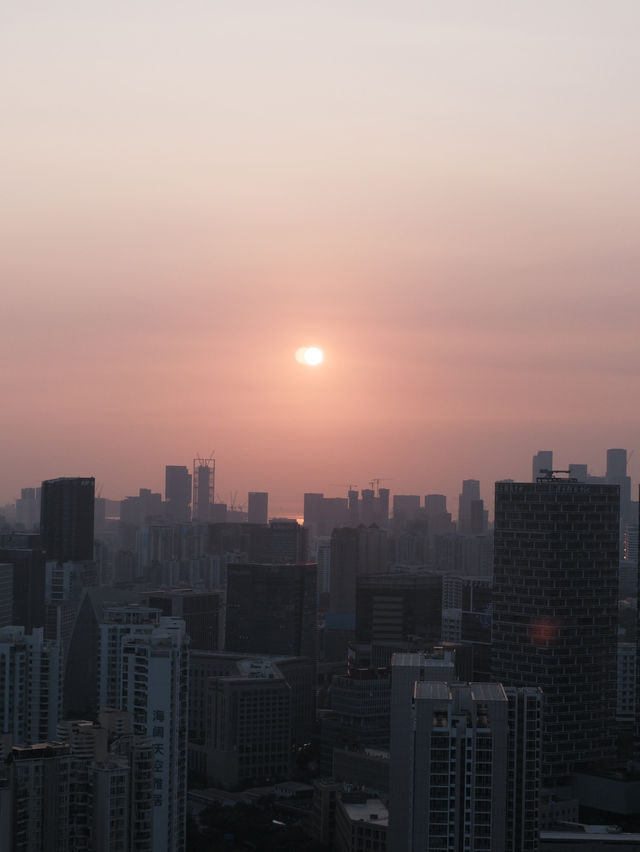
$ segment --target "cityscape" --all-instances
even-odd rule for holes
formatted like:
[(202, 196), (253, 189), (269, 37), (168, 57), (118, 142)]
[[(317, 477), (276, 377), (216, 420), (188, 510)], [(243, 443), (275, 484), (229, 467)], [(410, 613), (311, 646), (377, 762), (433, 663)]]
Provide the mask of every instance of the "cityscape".
[(640, 852), (640, 640), (639, 619), (640, 399), (638, 151), (640, 147), (639, 0), (189, 0), (21, 1), (4, 3), (0, 15), (0, 320), (0, 852)]
[(2, 746), (0, 754), (0, 833), (8, 850), (181, 852), (224, 849), (394, 850), (527, 850), (640, 848), (640, 679), (637, 675), (638, 502), (633, 499), (627, 449), (607, 449), (605, 474), (595, 476), (583, 462), (555, 470), (552, 450), (535, 453), (529, 481), (499, 480), (490, 512), (477, 479), (463, 480), (457, 507), (449, 507), (445, 494), (393, 494), (378, 481), (338, 498), (311, 491), (303, 495), (301, 520), (270, 516), (268, 492), (248, 492), (245, 509), (216, 500), (216, 458), (195, 457), (190, 465), (166, 465), (164, 494), (145, 488), (119, 501), (96, 495), (94, 477), (59, 477), (25, 489), (0, 520), (0, 695)]

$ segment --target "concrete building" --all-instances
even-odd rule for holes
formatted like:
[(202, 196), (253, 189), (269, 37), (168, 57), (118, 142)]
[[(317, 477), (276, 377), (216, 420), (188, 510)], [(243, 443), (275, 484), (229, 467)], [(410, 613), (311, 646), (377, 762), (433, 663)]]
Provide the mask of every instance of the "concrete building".
[(616, 485), (583, 484), (546, 477), (534, 483), (496, 483), (494, 590), (492, 644), (492, 677), (509, 686), (541, 686), (545, 695), (545, 722), (543, 777), (549, 786), (564, 781), (576, 764), (615, 757), (619, 489)]
[(9, 626), (0, 629), (0, 732), (11, 735), (14, 744), (27, 745), (55, 739), (59, 720), (62, 714), (62, 655), (60, 643), (44, 640), (44, 628), (34, 628), (31, 634), (26, 634), (22, 626)]
[[(539, 764), (541, 742), (542, 696), (539, 690), (513, 691), (509, 697), (501, 684), (477, 683), (466, 684), (435, 681), (414, 681), (412, 696), (407, 700), (408, 679), (402, 676), (394, 688), (391, 764), (391, 849), (395, 852), (425, 852), (432, 849), (483, 852), (534, 852), (537, 848), (540, 783)], [(400, 674), (408, 675), (410, 667), (401, 662)]]
[(53, 741), (12, 747), (10, 775), (13, 811), (11, 837), (8, 848), (12, 852), (71, 852), (70, 839), (69, 802), (71, 758), (69, 744)]
[(151, 739), (154, 754), (153, 773), (153, 852), (184, 852), (186, 839), (187, 744), (188, 706), (188, 648), (184, 620), (162, 617), (151, 633), (125, 636), (122, 643), (122, 708), (132, 713), (132, 730), (134, 735)]
[(339, 852), (386, 852), (389, 821), (389, 814), (387, 806), (382, 800), (362, 794), (344, 792), (337, 795), (335, 818), (335, 849)]

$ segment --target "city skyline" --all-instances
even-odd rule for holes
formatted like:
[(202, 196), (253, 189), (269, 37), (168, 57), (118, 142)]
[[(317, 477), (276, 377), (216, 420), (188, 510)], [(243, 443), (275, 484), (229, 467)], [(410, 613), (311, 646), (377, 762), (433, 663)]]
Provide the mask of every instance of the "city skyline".
[[(634, 83), (640, 71), (635, 41), (640, 15), (636, 2), (563, 4), (443, 3), (326, 3), (248, 0), (240, 5), (193, 3), (188, 8), (117, 3), (98, 9), (72, 0), (62, 4), (16, 4), (3, 15), (0, 86), (5, 119), (0, 248), (4, 319), (0, 361), (5, 408), (2, 423), (1, 501), (14, 499), (22, 487), (64, 474), (88, 473), (114, 497), (161, 485), (163, 467), (216, 451), (221, 491), (270, 490), (274, 510), (308, 489), (328, 492), (329, 483), (384, 477), (399, 494), (425, 488), (452, 496), (467, 475), (484, 483), (526, 476), (530, 452), (553, 446), (559, 458), (600, 466), (601, 447), (634, 447), (639, 411), (638, 338), (630, 319), (640, 307), (637, 213), (633, 190), (640, 115)], [(314, 370), (295, 361), (295, 352), (306, 345), (322, 347), (326, 360)]]
[[(392, 495), (412, 494), (418, 497), (422, 506), (426, 494), (445, 494), (448, 511), (457, 519), (459, 508), (458, 504), (464, 481), (469, 478), (463, 473), (463, 477), (458, 483), (449, 478), (447, 491), (438, 491), (430, 487), (430, 483), (412, 480), (418, 484), (412, 489), (399, 490), (393, 477), (365, 480), (360, 477), (360, 483), (328, 484), (321, 492), (326, 497), (347, 498), (347, 486), (353, 486), (358, 493), (364, 489), (388, 488)], [(289, 494), (283, 497), (282, 493), (269, 490), (267, 482), (268, 510), (269, 518), (283, 517), (287, 514), (296, 517), (301, 521), (304, 514), (304, 493), (314, 493), (312, 488), (306, 488), (297, 495)], [(166, 499), (166, 487), (164, 467), (161, 472), (155, 471), (150, 481), (137, 483), (130, 494), (113, 494), (108, 489), (108, 482), (101, 482), (96, 479), (96, 495), (120, 502), (127, 497), (137, 497), (139, 490), (151, 486), (151, 491)], [(518, 482), (531, 480), (531, 458), (536, 453), (531, 453), (522, 465), (518, 465), (518, 471), (525, 470), (520, 476), (508, 471), (499, 480), (480, 480), (480, 495), (489, 514), (493, 519), (495, 483), (507, 479)], [(221, 485), (216, 477), (215, 496), (216, 503), (234, 504), (236, 509), (241, 508), (246, 513), (248, 509), (248, 499), (256, 490), (249, 488), (246, 492), (236, 488), (234, 480), (223, 479)], [(552, 448), (554, 470), (567, 471), (570, 465), (587, 465), (589, 476), (604, 477), (606, 473), (606, 451), (611, 448), (600, 448), (600, 464), (591, 464), (590, 460), (576, 459), (570, 462)], [(631, 475), (631, 499), (635, 500), (638, 492), (638, 479), (632, 451), (627, 453), (628, 471)], [(40, 488), (39, 483), (23, 484), (14, 497), (0, 501), (0, 508), (14, 504), (22, 488)], [(191, 465), (184, 465), (179, 468), (191, 469)], [(168, 469), (176, 466), (167, 464)], [(393, 511), (388, 514), (393, 518)]]

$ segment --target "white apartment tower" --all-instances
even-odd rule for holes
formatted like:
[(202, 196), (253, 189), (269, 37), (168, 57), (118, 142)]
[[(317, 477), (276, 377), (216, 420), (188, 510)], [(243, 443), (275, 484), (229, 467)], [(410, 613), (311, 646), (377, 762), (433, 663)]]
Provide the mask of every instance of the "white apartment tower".
[(121, 607), (108, 610), (106, 624), (101, 625), (100, 704), (109, 701), (111, 706), (132, 713), (132, 735), (149, 739), (153, 749), (153, 852), (185, 852), (188, 692), (188, 643), (184, 620), (160, 616), (158, 610), (139, 607)]
[(498, 683), (462, 683), (431, 679), (436, 672), (417, 654), (400, 654), (393, 658), (392, 679), (390, 830), (390, 852), (506, 852), (533, 852), (537, 849), (540, 784), (540, 759), (542, 720), (542, 696), (539, 689), (506, 690)]

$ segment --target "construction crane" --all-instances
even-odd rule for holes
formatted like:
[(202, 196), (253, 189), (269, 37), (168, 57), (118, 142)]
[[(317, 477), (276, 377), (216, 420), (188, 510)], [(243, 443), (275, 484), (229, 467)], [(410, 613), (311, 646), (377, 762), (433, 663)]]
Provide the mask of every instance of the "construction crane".
[(342, 484), (330, 483), (329, 485), (333, 487), (346, 487), (348, 491), (352, 491), (354, 489), (359, 487), (357, 486), (359, 485), (350, 483), (345, 485), (346, 484)]
[(369, 481), (369, 484), (372, 489), (376, 489), (379, 493), (379, 486), (381, 481), (388, 481), (393, 478), (387, 477), (377, 477)]

